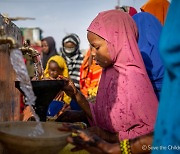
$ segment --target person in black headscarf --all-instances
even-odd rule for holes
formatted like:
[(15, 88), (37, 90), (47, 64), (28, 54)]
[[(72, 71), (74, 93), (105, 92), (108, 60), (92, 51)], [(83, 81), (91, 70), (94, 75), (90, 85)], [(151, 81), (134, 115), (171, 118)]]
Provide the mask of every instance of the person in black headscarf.
[[(74, 83), (76, 87), (76, 88), (80, 90), (80, 68), (83, 61), (84, 56), (83, 55), (80, 50), (80, 40), (77, 34), (72, 33), (70, 34), (69, 34), (62, 39), (62, 47), (60, 49), (60, 54), (66, 61), (69, 73), (69, 75), (71, 79)], [(74, 110), (81, 110), (80, 106), (77, 103), (73, 98), (70, 103), (71, 109)], [(65, 115), (64, 117), (66, 117)]]
[(55, 41), (53, 37), (45, 37), (47, 38), (43, 38), (41, 41), (42, 45), (42, 64), (44, 69), (46, 68), (47, 60), (48, 62), (49, 58), (55, 55), (57, 55), (57, 53)]
[(80, 40), (78, 36), (79, 35), (74, 34), (70, 34), (66, 36), (65, 36), (62, 41), (62, 48), (60, 48), (60, 53), (64, 59), (65, 59), (67, 64), (70, 77), (73, 81), (76, 87), (76, 88), (80, 89), (79, 80), (80, 82), (80, 68), (83, 61), (84, 56), (83, 55), (80, 51)]

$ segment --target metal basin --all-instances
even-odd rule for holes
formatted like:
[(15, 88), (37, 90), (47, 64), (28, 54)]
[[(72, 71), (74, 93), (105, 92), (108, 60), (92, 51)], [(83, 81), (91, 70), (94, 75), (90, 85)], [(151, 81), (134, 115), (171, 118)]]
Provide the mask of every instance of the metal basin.
[(33, 121), (23, 122), (19, 121), (21, 122), (1, 122), (0, 125), (0, 141), (2, 144), (4, 151), (5, 154), (42, 154), (56, 154), (67, 144), (66, 141), (67, 136), (71, 134), (68, 132), (63, 132), (58, 130), (58, 129), (61, 125), (60, 123), (48, 122), (41, 122), (45, 133), (41, 135), (33, 137), (28, 136), (34, 129), (37, 124), (37, 123)]

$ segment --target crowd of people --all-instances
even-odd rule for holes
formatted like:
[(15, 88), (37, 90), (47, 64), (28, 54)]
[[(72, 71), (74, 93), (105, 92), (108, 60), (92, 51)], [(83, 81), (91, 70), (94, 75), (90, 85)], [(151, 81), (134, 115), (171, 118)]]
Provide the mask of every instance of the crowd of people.
[[(175, 19), (180, 13), (180, 1), (174, 0), (171, 3), (166, 0), (148, 0), (148, 2), (141, 7), (141, 12), (138, 13), (133, 7), (127, 6), (118, 7), (113, 10), (109, 10), (101, 12), (96, 16), (87, 29), (87, 38), (89, 42), (89, 47), (84, 57), (80, 49), (80, 39), (77, 34), (71, 33), (64, 37), (59, 52), (56, 49), (53, 37), (47, 37), (41, 40), (42, 52), (41, 56), (44, 72), (41, 79), (50, 80), (63, 80), (65, 84), (62, 92), (58, 94), (51, 103), (48, 110), (47, 116), (56, 116), (56, 121), (65, 122), (85, 122), (88, 126), (86, 130), (79, 127), (74, 127), (73, 124), (65, 124), (59, 129), (65, 131), (72, 131), (77, 134), (67, 138), (68, 142), (75, 145), (74, 151), (84, 149), (91, 153), (150, 153), (153, 146), (158, 148), (152, 153), (178, 153), (178, 149), (168, 149), (168, 145), (180, 147), (179, 110), (180, 112), (178, 96), (180, 92), (179, 66), (180, 62), (179, 49), (180, 43), (178, 38), (179, 30), (179, 21)], [(166, 150), (160, 149), (163, 146)]]

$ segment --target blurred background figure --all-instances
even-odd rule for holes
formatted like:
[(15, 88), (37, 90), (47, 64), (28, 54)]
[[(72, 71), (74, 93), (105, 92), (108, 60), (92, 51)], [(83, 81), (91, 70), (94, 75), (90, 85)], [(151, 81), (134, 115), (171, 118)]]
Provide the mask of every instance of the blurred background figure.
[(142, 12), (148, 12), (155, 16), (161, 23), (163, 26), (166, 18), (166, 16), (169, 6), (169, 4), (170, 4), (168, 0), (149, 0), (140, 8)]
[(155, 92), (158, 99), (159, 100), (162, 84), (164, 73), (164, 66), (162, 60), (160, 56), (159, 49), (159, 42), (162, 29), (162, 26), (158, 19), (149, 13), (145, 12), (140, 12), (133, 16), (133, 18), (136, 23), (138, 30), (138, 44), (144, 63), (149, 77), (153, 86)]
[(89, 48), (85, 56), (82, 64), (80, 70), (80, 89), (81, 91), (88, 100), (93, 101), (93, 99), (95, 99), (97, 92), (100, 79), (102, 71), (102, 67), (96, 64), (96, 60), (95, 62), (94, 57), (93, 51)]
[(130, 16), (132, 16), (136, 14), (137, 12), (137, 11), (134, 7), (130, 6), (128, 6), (122, 5), (124, 6), (119, 7), (121, 6), (116, 6), (115, 9), (117, 10), (121, 10), (125, 12), (129, 13)]
[[(83, 55), (80, 50), (80, 40), (78, 35), (73, 33), (64, 37), (62, 41), (62, 48), (60, 48), (60, 54), (65, 60), (67, 64), (68, 69), (70, 77), (74, 83), (76, 87), (76, 88), (80, 90), (80, 68), (83, 61), (84, 56)], [(72, 99), (71, 104), (72, 109), (77, 110), (81, 110), (81, 109), (78, 104), (77, 104), (75, 100)]]
[(74, 34), (70, 34), (66, 36), (65, 36), (62, 41), (62, 48), (60, 48), (60, 53), (62, 56), (66, 61), (68, 68), (70, 77), (73, 81), (78, 89), (80, 89), (79, 81), (80, 79), (80, 67), (83, 61), (84, 56), (82, 54), (80, 50), (80, 40), (78, 36), (79, 35)]
[(41, 40), (42, 52), (42, 61), (43, 69), (47, 68), (46, 67), (47, 62), (49, 59), (51, 57), (55, 55), (57, 55), (56, 45), (55, 41), (53, 37), (49, 36), (50, 37), (46, 37)]

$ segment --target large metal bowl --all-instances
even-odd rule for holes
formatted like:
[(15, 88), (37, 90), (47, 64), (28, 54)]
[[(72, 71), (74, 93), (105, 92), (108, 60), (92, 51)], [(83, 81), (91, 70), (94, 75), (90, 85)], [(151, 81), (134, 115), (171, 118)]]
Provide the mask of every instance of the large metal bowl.
[(44, 132), (42, 135), (38, 135), (34, 137), (32, 136), (27, 136), (34, 131), (34, 130), (37, 125), (37, 122), (33, 121), (24, 122), (18, 121), (20, 122), (1, 122), (0, 125), (0, 141), (2, 144), (4, 151), (4, 153), (9, 154), (56, 154), (67, 144), (66, 139), (69, 134), (70, 136), (70, 132), (59, 131), (58, 129), (61, 125), (60, 123), (48, 122), (41, 122)]

